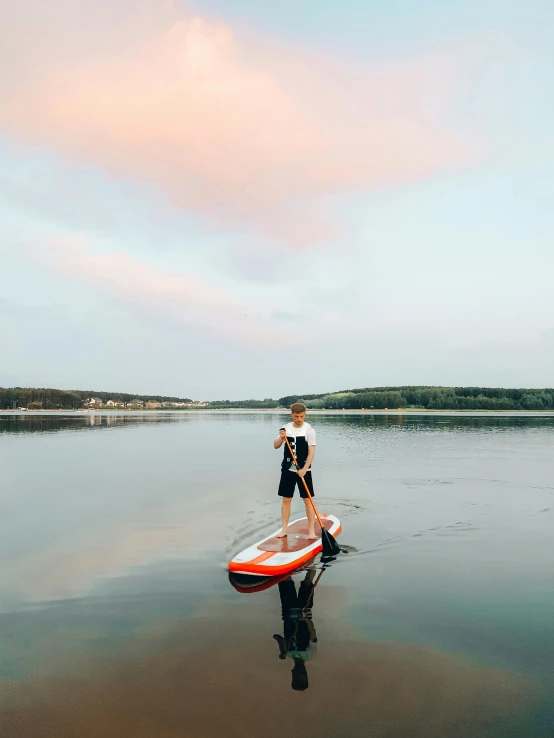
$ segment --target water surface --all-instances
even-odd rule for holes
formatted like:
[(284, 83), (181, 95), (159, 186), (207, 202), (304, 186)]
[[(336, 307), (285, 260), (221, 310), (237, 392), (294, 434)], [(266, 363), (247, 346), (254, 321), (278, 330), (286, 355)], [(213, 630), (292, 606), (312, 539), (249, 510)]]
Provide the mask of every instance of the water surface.
[[(0, 724), (5, 738), (91, 736), (167, 738), (186, 736), (280, 736), (293, 731), (310, 736), (519, 736), (547, 738), (554, 734), (553, 535), (554, 483), (552, 457), (554, 418), (548, 415), (466, 414), (315, 414), (310, 418), (319, 436), (313, 477), (320, 511), (338, 514), (344, 525), (339, 541), (350, 550), (324, 569), (319, 559), (293, 577), (296, 588), (307, 577), (317, 581), (312, 612), (318, 643), (311, 646), (302, 691), (291, 689), (293, 660), (280, 660), (276, 635), (283, 635), (279, 584), (259, 592), (243, 594), (231, 586), (224, 566), (234, 552), (276, 529), (280, 513), (276, 493), (281, 455), (271, 445), (285, 414), (231, 413), (66, 414), (0, 414), (0, 560)], [(303, 505), (295, 498), (292, 511), (301, 514)]]

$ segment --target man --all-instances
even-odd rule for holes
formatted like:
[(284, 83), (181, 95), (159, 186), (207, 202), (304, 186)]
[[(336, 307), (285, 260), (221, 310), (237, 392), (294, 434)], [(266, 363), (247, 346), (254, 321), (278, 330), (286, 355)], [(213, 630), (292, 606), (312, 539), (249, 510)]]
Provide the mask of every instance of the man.
[[(274, 448), (278, 449), (284, 445), (284, 455), (281, 467), (281, 477), (279, 485), (278, 494), (282, 499), (281, 515), (282, 519), (282, 529), (278, 537), (286, 539), (292, 499), (296, 485), (298, 486), (301, 498), (304, 500), (308, 522), (308, 540), (315, 540), (316, 536), (314, 528), (315, 514), (302, 481), (304, 479), (312, 496), (314, 495), (311, 466), (315, 453), (316, 435), (311, 425), (305, 422), (306, 407), (300, 403), (296, 403), (291, 406), (292, 421), (279, 430), (279, 435), (274, 442)], [(287, 438), (298, 463), (298, 470), (295, 465), (284, 438)]]

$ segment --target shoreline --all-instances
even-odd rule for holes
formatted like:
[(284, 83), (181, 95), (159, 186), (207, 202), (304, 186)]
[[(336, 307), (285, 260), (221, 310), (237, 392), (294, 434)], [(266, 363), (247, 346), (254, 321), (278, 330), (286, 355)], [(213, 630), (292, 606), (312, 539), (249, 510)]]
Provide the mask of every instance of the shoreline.
[[(124, 415), (162, 415), (169, 414), (174, 415), (223, 414), (236, 413), (290, 415), (290, 410), (286, 408), (248, 408), (191, 409), (122, 409), (114, 410), (108, 409), (88, 410), (84, 409), (74, 410), (70, 409), (30, 410), (0, 410), (0, 416), (9, 416), (76, 415), (80, 416), (99, 415), (113, 416)], [(399, 409), (374, 409), (370, 410), (354, 409), (307, 409), (307, 415), (490, 415), (513, 416), (554, 416), (554, 410), (506, 410), (466, 409), (462, 410), (448, 409), (405, 408)]]

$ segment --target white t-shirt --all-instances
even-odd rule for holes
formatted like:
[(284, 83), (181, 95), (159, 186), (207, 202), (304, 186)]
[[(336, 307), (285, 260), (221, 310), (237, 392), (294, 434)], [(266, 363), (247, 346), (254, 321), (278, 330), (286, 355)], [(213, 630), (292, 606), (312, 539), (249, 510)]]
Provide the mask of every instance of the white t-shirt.
[[(296, 427), (293, 422), (290, 422), (284, 426), (287, 437), (292, 438), (301, 437), (305, 437), (308, 447), (316, 445), (316, 434), (314, 429), (309, 423), (305, 422), (303, 424), (300, 428)], [(297, 470), (293, 462), (288, 471), (296, 472)], [(295, 449), (295, 443), (293, 446), (293, 452)]]

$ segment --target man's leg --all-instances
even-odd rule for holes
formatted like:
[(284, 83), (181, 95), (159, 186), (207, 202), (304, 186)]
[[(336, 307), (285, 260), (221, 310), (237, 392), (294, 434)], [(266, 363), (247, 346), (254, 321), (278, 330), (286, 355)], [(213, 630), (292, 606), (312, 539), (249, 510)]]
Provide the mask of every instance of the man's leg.
[(309, 527), (308, 535), (309, 540), (315, 540), (317, 537), (315, 531), (315, 514), (313, 508), (309, 499), (304, 499), (306, 509), (306, 513), (308, 520), (308, 529)]
[(295, 481), (296, 474), (284, 469), (281, 474), (281, 478), (279, 484), (278, 495), (282, 497), (281, 517), (282, 519), (282, 528), (277, 537), (284, 538), (287, 536), (287, 531), (290, 515), (291, 503), (295, 487)]
[(282, 528), (280, 534), (276, 537), (281, 538), (285, 538), (287, 535), (287, 531), (290, 514), (292, 498), (283, 497), (282, 502), (281, 512), (282, 524)]

